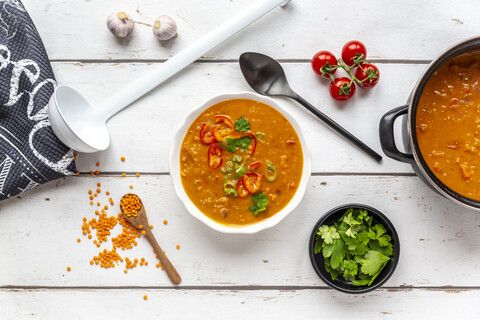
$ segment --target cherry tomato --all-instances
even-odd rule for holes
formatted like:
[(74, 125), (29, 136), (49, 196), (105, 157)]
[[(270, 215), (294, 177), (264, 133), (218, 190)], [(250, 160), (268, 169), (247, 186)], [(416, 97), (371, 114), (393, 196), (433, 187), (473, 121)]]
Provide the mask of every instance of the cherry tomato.
[(347, 42), (342, 49), (342, 59), (346, 65), (351, 66), (354, 64), (354, 58), (358, 55), (363, 55), (363, 59), (366, 59), (367, 55), (367, 51), (365, 45), (361, 42), (357, 40), (353, 40), (348, 42)]
[[(356, 69), (354, 74), (357, 79), (361, 81), (365, 81), (361, 84), (359, 84), (360, 87), (365, 89), (369, 89), (374, 87), (378, 83), (380, 74), (378, 69), (374, 64), (368, 63), (363, 63), (357, 68)], [(368, 80), (365, 80), (369, 77), (370, 76), (372, 77)]]
[(253, 170), (254, 170), (261, 166), (261, 162), (259, 161), (254, 161), (256, 162), (252, 162), (249, 166), (250, 169)]
[(246, 198), (250, 194), (248, 190), (244, 187), (243, 180), (244, 179), (239, 179), (236, 185), (237, 196), (240, 198)]
[(223, 115), (219, 115), (215, 116), (216, 123), (223, 122), (231, 129), (234, 129), (235, 127), (234, 123), (233, 122), (229, 116)]
[[(326, 74), (322, 75), (322, 73), (321, 68), (322, 68), (328, 63), (329, 66), (334, 66), (338, 63), (336, 58), (331, 52), (327, 51), (318, 51), (313, 57), (311, 61), (311, 65), (314, 72), (321, 76), (325, 78), (329, 78), (328, 74)], [(330, 73), (334, 74), (337, 70), (334, 70)]]
[(209, 147), (207, 152), (208, 156), (208, 165), (212, 170), (216, 170), (217, 169), (221, 166), (223, 161), (222, 154), (223, 150), (216, 144), (211, 144)]
[(217, 125), (212, 128), (212, 132), (214, 137), (217, 141), (223, 141), (231, 134), (233, 130), (229, 128), (223, 129), (218, 125)]
[(249, 192), (253, 194), (259, 190), (264, 177), (263, 174), (253, 173), (255, 172), (251, 172), (244, 174), (242, 177), (242, 181), (244, 186), (247, 190)]
[(214, 136), (212, 132), (208, 131), (208, 127), (207, 123), (203, 123), (203, 124), (200, 131), (200, 138), (202, 142), (206, 144), (210, 144), (216, 141)]
[(333, 99), (343, 102), (349, 100), (354, 95), (356, 90), (355, 85), (356, 84), (352, 83), (349, 88), (348, 86), (352, 80), (346, 77), (340, 77), (342, 78), (337, 78), (333, 81), (331, 82), (330, 87), (330, 93)]

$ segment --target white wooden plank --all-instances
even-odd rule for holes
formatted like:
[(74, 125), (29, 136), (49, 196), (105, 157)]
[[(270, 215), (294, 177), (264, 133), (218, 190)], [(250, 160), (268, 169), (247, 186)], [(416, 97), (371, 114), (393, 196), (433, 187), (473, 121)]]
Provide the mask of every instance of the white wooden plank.
[[(321, 1), (313, 0), (295, 0), (283, 9), (276, 9), (213, 51), (205, 55), (205, 59), (236, 59), (243, 51), (259, 51), (285, 59), (310, 59), (315, 52), (324, 49), (339, 53), (344, 43), (352, 39), (360, 39), (367, 45), (371, 58), (406, 59), (432, 59), (447, 47), (462, 39), (478, 35), (476, 8), (479, 4), (474, 0), (460, 0), (453, 5), (448, 1), (421, 1), (409, 0), (393, 2), (366, 0), (360, 6), (353, 0), (342, 2), (342, 7), (334, 8)], [(53, 0), (36, 1), (24, 0), (25, 4), (42, 36), (51, 59), (167, 59), (253, 2), (255, 0), (212, 0), (199, 2), (190, 0), (135, 2), (124, 0), (113, 1)], [(137, 20), (150, 23), (160, 14), (169, 14), (177, 20), (179, 37), (163, 45), (157, 41), (148, 27), (137, 25), (133, 38), (126, 40), (117, 39), (110, 34), (105, 25), (107, 15), (113, 11), (127, 11)]]
[[(167, 276), (154, 266), (154, 256), (150, 247), (144, 239), (127, 256), (131, 259), (145, 257), (149, 263), (149, 267), (138, 267), (124, 275), (122, 266), (107, 270), (89, 265), (89, 260), (100, 251), (81, 234), (82, 217), (92, 218), (94, 209), (89, 205), (87, 190), (95, 187), (97, 181), (101, 181), (103, 190), (109, 190), (116, 201), (123, 194), (131, 191), (128, 186), (134, 185), (133, 191), (142, 197), (159, 242), (178, 269), (183, 279), (182, 285), (189, 286), (217, 285), (224, 286), (262, 285), (299, 286), (324, 285), (314, 272), (310, 264), (307, 248), (309, 237), (315, 223), (325, 212), (338, 205), (355, 202), (368, 204), (384, 212), (397, 228), (401, 243), (401, 255), (398, 268), (386, 286), (480, 286), (480, 257), (477, 253), (480, 240), (480, 215), (453, 204), (437, 195), (415, 177), (335, 176), (313, 176), (304, 199), (300, 206), (276, 227), (254, 235), (231, 235), (218, 233), (203, 225), (188, 214), (176, 198), (169, 175), (151, 175), (138, 178), (91, 177), (72, 177), (43, 186), (17, 199), (0, 202), (0, 286), (12, 285), (67, 286), (170, 286)], [(165, 226), (161, 223), (165, 218), (170, 222)], [(182, 245), (180, 250), (174, 249), (177, 244)], [(67, 266), (73, 267), (71, 272), (66, 271)], [(81, 244), (75, 241), (81, 237)]]
[[(110, 148), (105, 152), (88, 155), (80, 155), (78, 162), (79, 171), (97, 170), (95, 163), (101, 161), (100, 171), (129, 172), (168, 172), (168, 155), (171, 148), (173, 135), (188, 113), (212, 96), (228, 92), (251, 90), (246, 83), (236, 63), (218, 64), (200, 63), (193, 65), (169, 82), (155, 90), (119, 114), (109, 122), (112, 141)], [(414, 84), (426, 65), (394, 64), (379, 64), (381, 80), (378, 86), (368, 92), (359, 90), (358, 95), (348, 103), (343, 105), (334, 102), (329, 95), (328, 82), (323, 81), (312, 72), (309, 63), (288, 63), (284, 65), (291, 86), (309, 101), (334, 119), (382, 155), (378, 135), (378, 126), (381, 116), (389, 110), (405, 102)], [(384, 157), (383, 164), (378, 164), (328, 128), (300, 105), (285, 99), (278, 99), (302, 124), (312, 152), (312, 172), (366, 172), (375, 173), (396, 172), (409, 173), (413, 171), (410, 166)], [(75, 86), (93, 102), (98, 103), (123, 88), (130, 79), (137, 77), (152, 68), (155, 64), (103, 64), (53, 63), (59, 83)], [(126, 156), (127, 162), (120, 162), (120, 156)]]
[[(365, 319), (477, 319), (480, 315), (476, 302), (480, 297), (480, 290), (381, 290), (358, 296), (339, 293), (332, 290), (306, 290), (292, 291), (260, 290), (249, 291), (191, 290), (159, 290), (136, 289), (128, 290), (0, 290), (0, 316), (5, 319), (100, 319), (213, 319), (241, 319), (289, 319), (293, 318), (306, 319)], [(147, 295), (147, 301), (143, 300), (143, 295)]]

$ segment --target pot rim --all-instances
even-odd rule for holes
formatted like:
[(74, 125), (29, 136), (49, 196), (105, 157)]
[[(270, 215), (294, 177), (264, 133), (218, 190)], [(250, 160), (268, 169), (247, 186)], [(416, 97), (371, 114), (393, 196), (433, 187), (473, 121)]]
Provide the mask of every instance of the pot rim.
[(480, 37), (474, 37), (462, 41), (450, 47), (444, 51), (432, 61), (423, 73), (417, 82), (408, 100), (408, 124), (407, 128), (412, 151), (415, 161), (419, 171), (431, 186), (438, 192), (445, 197), (458, 204), (468, 208), (480, 211), (480, 201), (469, 198), (454, 191), (439, 180), (428, 166), (422, 155), (418, 145), (415, 127), (416, 113), (420, 97), (427, 82), (432, 75), (442, 64), (455, 57), (462, 54), (475, 51), (480, 51)]

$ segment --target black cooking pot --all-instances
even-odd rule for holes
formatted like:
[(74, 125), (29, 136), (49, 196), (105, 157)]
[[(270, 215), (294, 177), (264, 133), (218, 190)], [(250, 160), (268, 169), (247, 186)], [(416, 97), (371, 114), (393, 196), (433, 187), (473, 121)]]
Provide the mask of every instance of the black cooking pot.
[[(418, 145), (416, 131), (416, 116), (419, 99), (426, 84), (429, 79), (440, 66), (447, 61), (459, 55), (466, 53), (480, 50), (480, 38), (478, 37), (463, 41), (449, 48), (434, 60), (431, 63), (424, 72), (414, 88), (406, 104), (390, 111), (381, 118), (379, 129), (381, 146), (385, 154), (389, 157), (399, 161), (411, 164), (416, 173), (426, 184), (445, 197), (454, 202), (473, 209), (480, 210), (480, 201), (474, 200), (466, 197), (454, 191), (441, 182), (430, 169), (427, 165), (422, 155)], [(399, 151), (395, 143), (394, 134), (394, 123), (397, 118), (405, 115), (403, 122), (402, 135), (405, 152)]]

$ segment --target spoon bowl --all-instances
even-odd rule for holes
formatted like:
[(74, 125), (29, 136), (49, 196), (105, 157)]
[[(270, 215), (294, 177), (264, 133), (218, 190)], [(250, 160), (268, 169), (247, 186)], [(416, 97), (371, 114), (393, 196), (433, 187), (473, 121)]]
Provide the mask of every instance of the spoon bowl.
[(246, 52), (239, 57), (241, 71), (250, 87), (260, 94), (272, 96), (291, 96), (296, 95), (294, 91), (290, 87), (283, 69), (279, 63), (266, 55), (250, 52)]
[(50, 99), (48, 107), (49, 117), (52, 129), (56, 135), (63, 143), (76, 151), (81, 152), (90, 153), (104, 150), (108, 148), (110, 141), (110, 136), (106, 124), (106, 119), (100, 117), (96, 107), (90, 104), (88, 100), (80, 93), (76, 90), (68, 86), (61, 85), (56, 88)]

